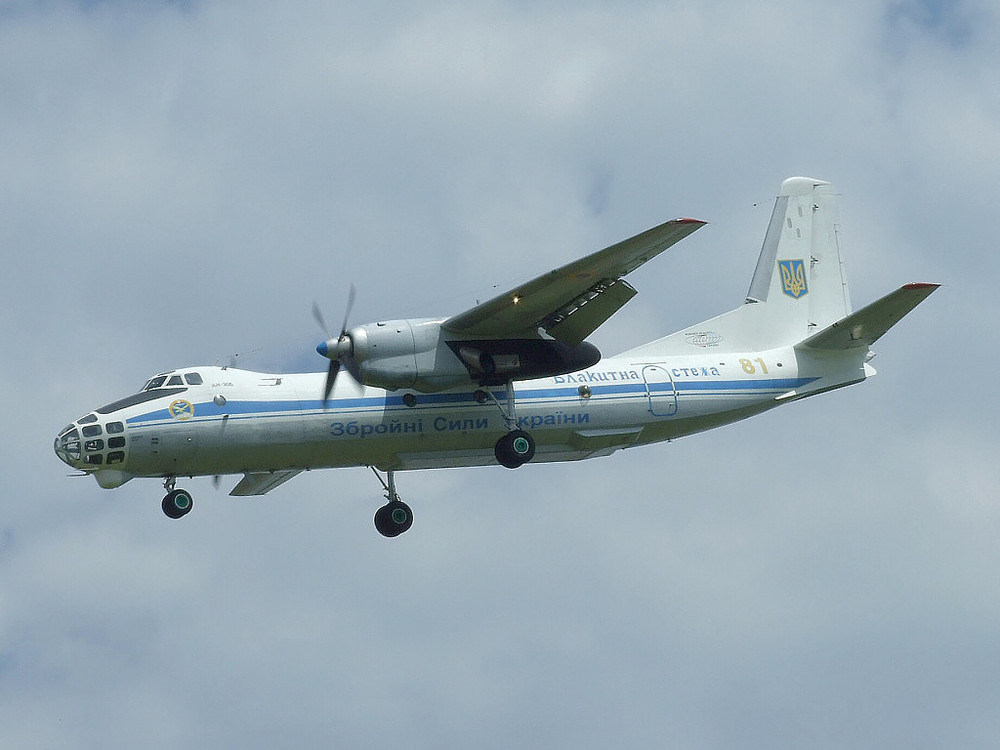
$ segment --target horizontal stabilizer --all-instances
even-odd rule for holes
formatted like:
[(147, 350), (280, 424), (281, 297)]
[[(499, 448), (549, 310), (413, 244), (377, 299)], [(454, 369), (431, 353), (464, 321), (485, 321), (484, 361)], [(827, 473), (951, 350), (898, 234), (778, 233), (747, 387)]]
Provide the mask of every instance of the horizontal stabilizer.
[(245, 474), (243, 478), (233, 489), (229, 494), (233, 496), (248, 496), (263, 495), (302, 472), (300, 469), (269, 472), (257, 472)]
[(797, 346), (827, 350), (840, 350), (870, 346), (936, 289), (940, 285), (931, 283), (910, 283), (857, 311), (848, 315), (819, 332), (805, 339)]

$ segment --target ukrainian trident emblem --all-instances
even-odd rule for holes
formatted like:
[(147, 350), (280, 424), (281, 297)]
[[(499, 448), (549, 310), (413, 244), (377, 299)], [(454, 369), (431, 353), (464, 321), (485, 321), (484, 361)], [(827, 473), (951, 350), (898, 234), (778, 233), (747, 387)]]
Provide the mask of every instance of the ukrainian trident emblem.
[(808, 292), (804, 261), (802, 260), (779, 260), (778, 264), (781, 276), (782, 290), (785, 294), (797, 299), (804, 295)]

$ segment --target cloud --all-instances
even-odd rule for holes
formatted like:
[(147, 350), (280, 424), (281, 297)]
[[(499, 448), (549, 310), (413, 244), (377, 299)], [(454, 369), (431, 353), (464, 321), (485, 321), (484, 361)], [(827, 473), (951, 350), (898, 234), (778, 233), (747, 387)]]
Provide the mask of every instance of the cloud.
[[(996, 523), (994, 352), (982, 341), (995, 309), (991, 217), (998, 149), (996, 14), (986, 4), (846, 3), (824, 8), (777, 1), (758, 3), (517, 3), (333, 6), (323, 3), (4, 3), (0, 14), (3, 249), (0, 383), (8, 390), (0, 549), (0, 741), (5, 746), (377, 745), (454, 746), (678, 744), (690, 747), (911, 747), (920, 742), (990, 748), (996, 733)], [(400, 491), (417, 513), (413, 530), (389, 544), (370, 528), (382, 492), (366, 469), (309, 472), (264, 498), (231, 498), (194, 479), (195, 513), (175, 525), (162, 518), (158, 483), (139, 479), (111, 492), (68, 478), (49, 447), (56, 430), (86, 410), (135, 390), (154, 371), (230, 357), (265, 370), (321, 369), (312, 300), (338, 321), (352, 281), (359, 289), (355, 320), (454, 313), (530, 276), (678, 215), (712, 223), (629, 278), (641, 294), (594, 336), (603, 351), (618, 352), (741, 303), (781, 179), (803, 173), (832, 180), (842, 193), (842, 235), (853, 300), (858, 307), (906, 281), (945, 281), (945, 287), (878, 343), (877, 379), (716, 431), (585, 463), (400, 474)]]

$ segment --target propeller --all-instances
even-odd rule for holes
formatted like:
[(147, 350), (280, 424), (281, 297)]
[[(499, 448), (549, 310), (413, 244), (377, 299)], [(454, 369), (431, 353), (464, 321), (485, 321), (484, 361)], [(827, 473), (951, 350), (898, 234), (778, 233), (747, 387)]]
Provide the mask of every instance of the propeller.
[(339, 372), (342, 366), (356, 381), (360, 382), (360, 371), (353, 355), (353, 342), (347, 331), (348, 320), (353, 307), (356, 295), (356, 288), (352, 283), (349, 288), (348, 300), (340, 333), (335, 340), (331, 334), (324, 317), (317, 303), (313, 304), (313, 315), (320, 327), (327, 335), (327, 340), (318, 345), (316, 349), (319, 354), (330, 359), (330, 363), (325, 383), (322, 402), (325, 408)]

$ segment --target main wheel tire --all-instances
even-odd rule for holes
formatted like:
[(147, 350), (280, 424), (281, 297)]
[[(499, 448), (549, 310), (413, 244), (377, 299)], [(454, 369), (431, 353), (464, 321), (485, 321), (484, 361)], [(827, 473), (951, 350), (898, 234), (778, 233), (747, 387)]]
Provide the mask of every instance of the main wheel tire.
[(535, 453), (535, 442), (529, 433), (522, 430), (513, 430), (500, 438), (495, 445), (495, 455), (499, 463), (507, 468), (518, 468), (532, 459)]
[(175, 489), (167, 494), (163, 499), (161, 505), (163, 511), (170, 519), (178, 519), (190, 512), (193, 507), (193, 499), (190, 493), (182, 489)]
[(391, 538), (398, 536), (406, 531), (413, 525), (413, 513), (409, 506), (398, 500), (390, 502), (378, 509), (374, 517), (374, 524), (379, 533), (386, 537)]

